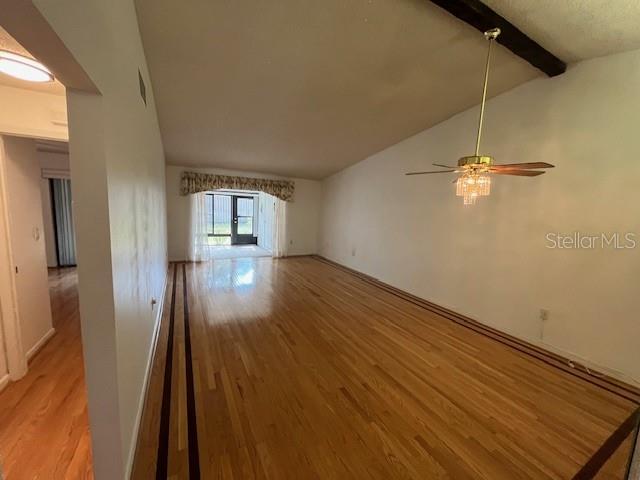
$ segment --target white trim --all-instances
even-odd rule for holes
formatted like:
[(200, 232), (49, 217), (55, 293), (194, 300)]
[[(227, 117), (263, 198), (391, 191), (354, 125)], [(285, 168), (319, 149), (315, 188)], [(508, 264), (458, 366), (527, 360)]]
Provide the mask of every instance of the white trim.
[(618, 380), (637, 388), (640, 387), (640, 378), (636, 378), (617, 370), (592, 361), (572, 352), (553, 345), (542, 340), (525, 336), (518, 333), (511, 329), (480, 320), (478, 317), (454, 306), (439, 302), (423, 297), (409, 290), (404, 289), (377, 277), (368, 274), (349, 265), (331, 257), (319, 253), (318, 257), (339, 266), (366, 276), (376, 281), (402, 292), (423, 300), (436, 306), (451, 311), (456, 315), (466, 317), (478, 323), (479, 325), (488, 327), (500, 332), (508, 335), (519, 341), (525, 342), (548, 352), (556, 354), (564, 358), (570, 368), (582, 367), (577, 370), (584, 371), (589, 375), (601, 379), (603, 374), (615, 380)]
[(55, 328), (51, 328), (36, 344), (27, 351), (26, 356), (27, 361), (31, 360), (32, 356), (33, 358), (47, 342), (56, 332)]
[(135, 422), (125, 472), (125, 478), (130, 480), (132, 473), (133, 463), (135, 459), (136, 450), (138, 443), (138, 439), (144, 408), (145, 401), (147, 396), (153, 363), (155, 356), (160, 329), (164, 305), (165, 296), (168, 279), (168, 272), (167, 270), (160, 298), (158, 302), (159, 307), (157, 311), (151, 345), (148, 354), (146, 369), (143, 384), (143, 388), (139, 399)]
[(71, 175), (70, 170), (66, 169), (42, 168), (41, 171), (41, 178), (46, 179), (70, 179)]
[(14, 125), (5, 123), (0, 125), (0, 134), (4, 134), (17, 137), (26, 138), (31, 138), (56, 141), (69, 142), (68, 129), (62, 126), (57, 126), (52, 122), (50, 123), (55, 126), (50, 129), (35, 128), (29, 127), (20, 127), (18, 128)]
[[(539, 339), (527, 337), (516, 332), (512, 329), (479, 320), (478, 318), (463, 311), (456, 312), (470, 318), (481, 324), (497, 330), (508, 335), (537, 347), (565, 358), (569, 367), (574, 368), (580, 366), (579, 370), (586, 370), (589, 375), (596, 377), (600, 377), (604, 374), (612, 378), (636, 387), (640, 387), (640, 379), (634, 378), (619, 371), (595, 362), (589, 360), (569, 350), (564, 349)], [(447, 305), (437, 304), (452, 311), (456, 311), (455, 308)]]
[[(0, 379), (0, 392), (4, 390), (9, 383), (10, 379), (10, 377), (8, 373), (1, 378)], [(1, 480), (1, 476), (0, 478)]]
[(626, 383), (636, 387), (640, 387), (640, 379), (637, 379), (617, 370), (592, 361), (570, 351), (555, 346), (543, 341), (537, 341), (525, 340), (553, 353), (555, 353), (564, 357), (574, 364), (574, 365), (569, 364), (570, 367), (575, 368), (575, 363), (589, 370), (587, 373), (595, 377), (600, 377), (599, 373), (604, 374), (612, 378)]
[(634, 378), (622, 372), (598, 363), (587, 359), (569, 350), (564, 349), (537, 338), (533, 338), (520, 334), (512, 329), (502, 326), (497, 326), (489, 322), (482, 321), (477, 317), (464, 311), (457, 310), (452, 306), (425, 299), (430, 302), (455, 312), (461, 315), (468, 317), (482, 325), (488, 326), (508, 335), (537, 347), (565, 358), (569, 367), (574, 368), (577, 366), (583, 367), (578, 370), (586, 370), (589, 375), (596, 377), (600, 377), (604, 374), (612, 378), (636, 387), (640, 387), (640, 378)]
[(1, 310), (0, 321), (4, 336), (4, 342), (8, 373), (11, 380), (15, 381), (23, 377), (27, 372), (27, 360), (25, 356), (23, 347), (15, 278), (15, 268), (12, 247), (10, 240), (11, 222), (8, 207), (6, 157), (3, 138), (0, 138), (0, 312)]
[[(514, 329), (503, 326), (499, 326), (492, 323), (481, 320), (470, 312), (458, 309), (454, 306), (432, 300), (427, 298), (421, 297), (409, 290), (405, 290), (392, 284), (388, 284), (405, 292), (416, 296), (436, 305), (471, 319), (482, 325), (492, 328), (511, 336), (518, 340), (526, 342), (534, 346), (563, 357), (567, 360), (567, 365), (572, 368), (583, 367), (578, 370), (589, 370), (585, 373), (595, 377), (600, 377), (604, 374), (616, 380), (626, 383), (635, 387), (640, 387), (640, 378), (636, 378), (617, 370), (587, 359), (569, 350), (564, 349), (547, 342), (540, 338), (534, 338), (518, 333)], [(323, 257), (340, 265), (350, 268), (347, 264), (343, 264), (329, 257)], [(385, 283), (385, 281), (373, 276), (374, 279)]]
[[(640, 387), (640, 379), (635, 378), (609, 367), (587, 359), (569, 350), (561, 348), (542, 340), (521, 335), (508, 328), (498, 327), (490, 323), (483, 322), (472, 316), (464, 314), (484, 325), (494, 328), (515, 338), (531, 344), (542, 349), (565, 358), (569, 367), (574, 368), (580, 366), (579, 370), (586, 370), (589, 375), (596, 377), (600, 377), (604, 374), (612, 378), (636, 387)], [(445, 307), (453, 310), (453, 308)]]

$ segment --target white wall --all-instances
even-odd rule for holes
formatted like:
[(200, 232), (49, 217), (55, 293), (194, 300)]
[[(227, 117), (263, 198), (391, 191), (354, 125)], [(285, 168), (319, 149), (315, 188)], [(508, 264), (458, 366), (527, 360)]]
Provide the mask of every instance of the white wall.
[(0, 133), (12, 135), (67, 141), (68, 137), (66, 106), (66, 99), (64, 95), (56, 95), (0, 85)]
[[(147, 369), (159, 308), (152, 309), (152, 298), (162, 302), (166, 271), (166, 227), (164, 158), (151, 85), (139, 33), (133, 0), (34, 0), (35, 4), (101, 92), (101, 96), (68, 91), (70, 154), (79, 279), (80, 305), (95, 475), (97, 479), (121, 479), (126, 477), (132, 461)], [(138, 83), (138, 69), (146, 82), (147, 106), (140, 98)]]
[[(317, 253), (317, 245), (321, 192), (321, 185), (319, 181), (299, 179), (293, 179), (295, 183), (295, 192), (293, 201), (287, 204), (287, 229), (288, 255), (300, 255)], [(166, 173), (168, 244), (169, 260), (174, 261), (185, 260), (188, 256), (189, 230), (189, 212), (190, 205), (188, 196), (181, 196), (179, 192), (181, 174), (184, 170), (225, 175), (237, 175), (261, 178), (282, 178), (275, 176), (246, 172), (232, 171), (221, 169), (208, 169), (174, 166), (166, 166)]]
[[(54, 223), (52, 207), (50, 185), (49, 178), (40, 178), (40, 184), (45, 242), (47, 262), (47, 267), (58, 267), (56, 248)], [(69, 155), (65, 153), (58, 153), (39, 151), (37, 152), (40, 168), (42, 170), (54, 170), (58, 173), (69, 172)]]
[(0, 152), (2, 167), (0, 174), (5, 175), (6, 195), (9, 218), (9, 236), (11, 244), (12, 263), (18, 270), (15, 277), (18, 308), (23, 350), (32, 354), (45, 338), (52, 333), (52, 319), (47, 275), (40, 192), (40, 171), (35, 141), (31, 139), (6, 136), (0, 136)]
[[(540, 178), (494, 177), (492, 195), (469, 207), (456, 197), (451, 175), (406, 177), (406, 171), (436, 169), (430, 163), (455, 164), (458, 157), (473, 153), (478, 108), (471, 109), (371, 157), (323, 181), (324, 207), (321, 225), (321, 253), (331, 259), (361, 271), (407, 291), (512, 334), (585, 360), (626, 378), (640, 379), (640, 326), (637, 301), (640, 266), (640, 224), (638, 219), (640, 164), (636, 157), (640, 149), (640, 88), (640, 50), (572, 64), (565, 74), (552, 79), (536, 79), (488, 102), (482, 152), (493, 154), (497, 163), (547, 161), (558, 166)], [(557, 250), (547, 248), (546, 234), (550, 232), (571, 233), (575, 231), (597, 234), (601, 232), (634, 232), (639, 246), (633, 250)], [(540, 320), (540, 308), (548, 309), (551, 315), (544, 325)]]

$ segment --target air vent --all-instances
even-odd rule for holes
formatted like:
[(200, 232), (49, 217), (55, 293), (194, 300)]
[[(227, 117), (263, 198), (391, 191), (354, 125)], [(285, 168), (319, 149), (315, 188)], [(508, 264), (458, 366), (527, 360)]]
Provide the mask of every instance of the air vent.
[(138, 70), (139, 84), (141, 98), (142, 98), (145, 104), (145, 106), (147, 105), (146, 94), (146, 86), (142, 76), (140, 70)]

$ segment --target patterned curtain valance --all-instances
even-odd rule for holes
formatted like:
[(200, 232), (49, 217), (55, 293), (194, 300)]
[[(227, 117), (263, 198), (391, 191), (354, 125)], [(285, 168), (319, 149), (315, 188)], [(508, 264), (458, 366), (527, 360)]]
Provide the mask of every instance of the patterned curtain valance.
[(292, 200), (294, 191), (294, 182), (287, 180), (278, 180), (233, 176), (220, 175), (190, 172), (183, 172), (181, 179), (181, 187), (180, 191), (181, 195), (187, 195), (205, 191), (221, 189), (231, 189), (261, 191), (274, 196), (282, 200), (287, 201)]

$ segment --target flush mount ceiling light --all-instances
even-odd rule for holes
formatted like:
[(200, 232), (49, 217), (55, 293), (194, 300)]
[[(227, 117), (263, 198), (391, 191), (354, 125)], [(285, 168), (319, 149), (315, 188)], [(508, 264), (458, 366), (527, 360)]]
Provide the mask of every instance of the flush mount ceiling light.
[(39, 62), (31, 58), (4, 50), (0, 50), (0, 72), (22, 80), (41, 83), (48, 82), (52, 82), (54, 78), (53, 74), (43, 65)]
[(456, 194), (463, 197), (464, 204), (475, 204), (478, 197), (490, 195), (491, 179), (489, 174), (524, 176), (533, 177), (546, 173), (536, 169), (553, 168), (551, 164), (543, 162), (536, 162), (495, 165), (493, 157), (479, 154), (484, 112), (485, 106), (492, 46), (495, 40), (501, 32), (498, 27), (485, 32), (484, 35), (488, 42), (488, 49), (485, 70), (482, 99), (479, 117), (475, 153), (476, 154), (459, 158), (457, 167), (439, 164), (432, 164), (449, 170), (414, 172), (406, 173), (406, 175), (417, 175), (443, 173), (461, 173), (456, 182)]

